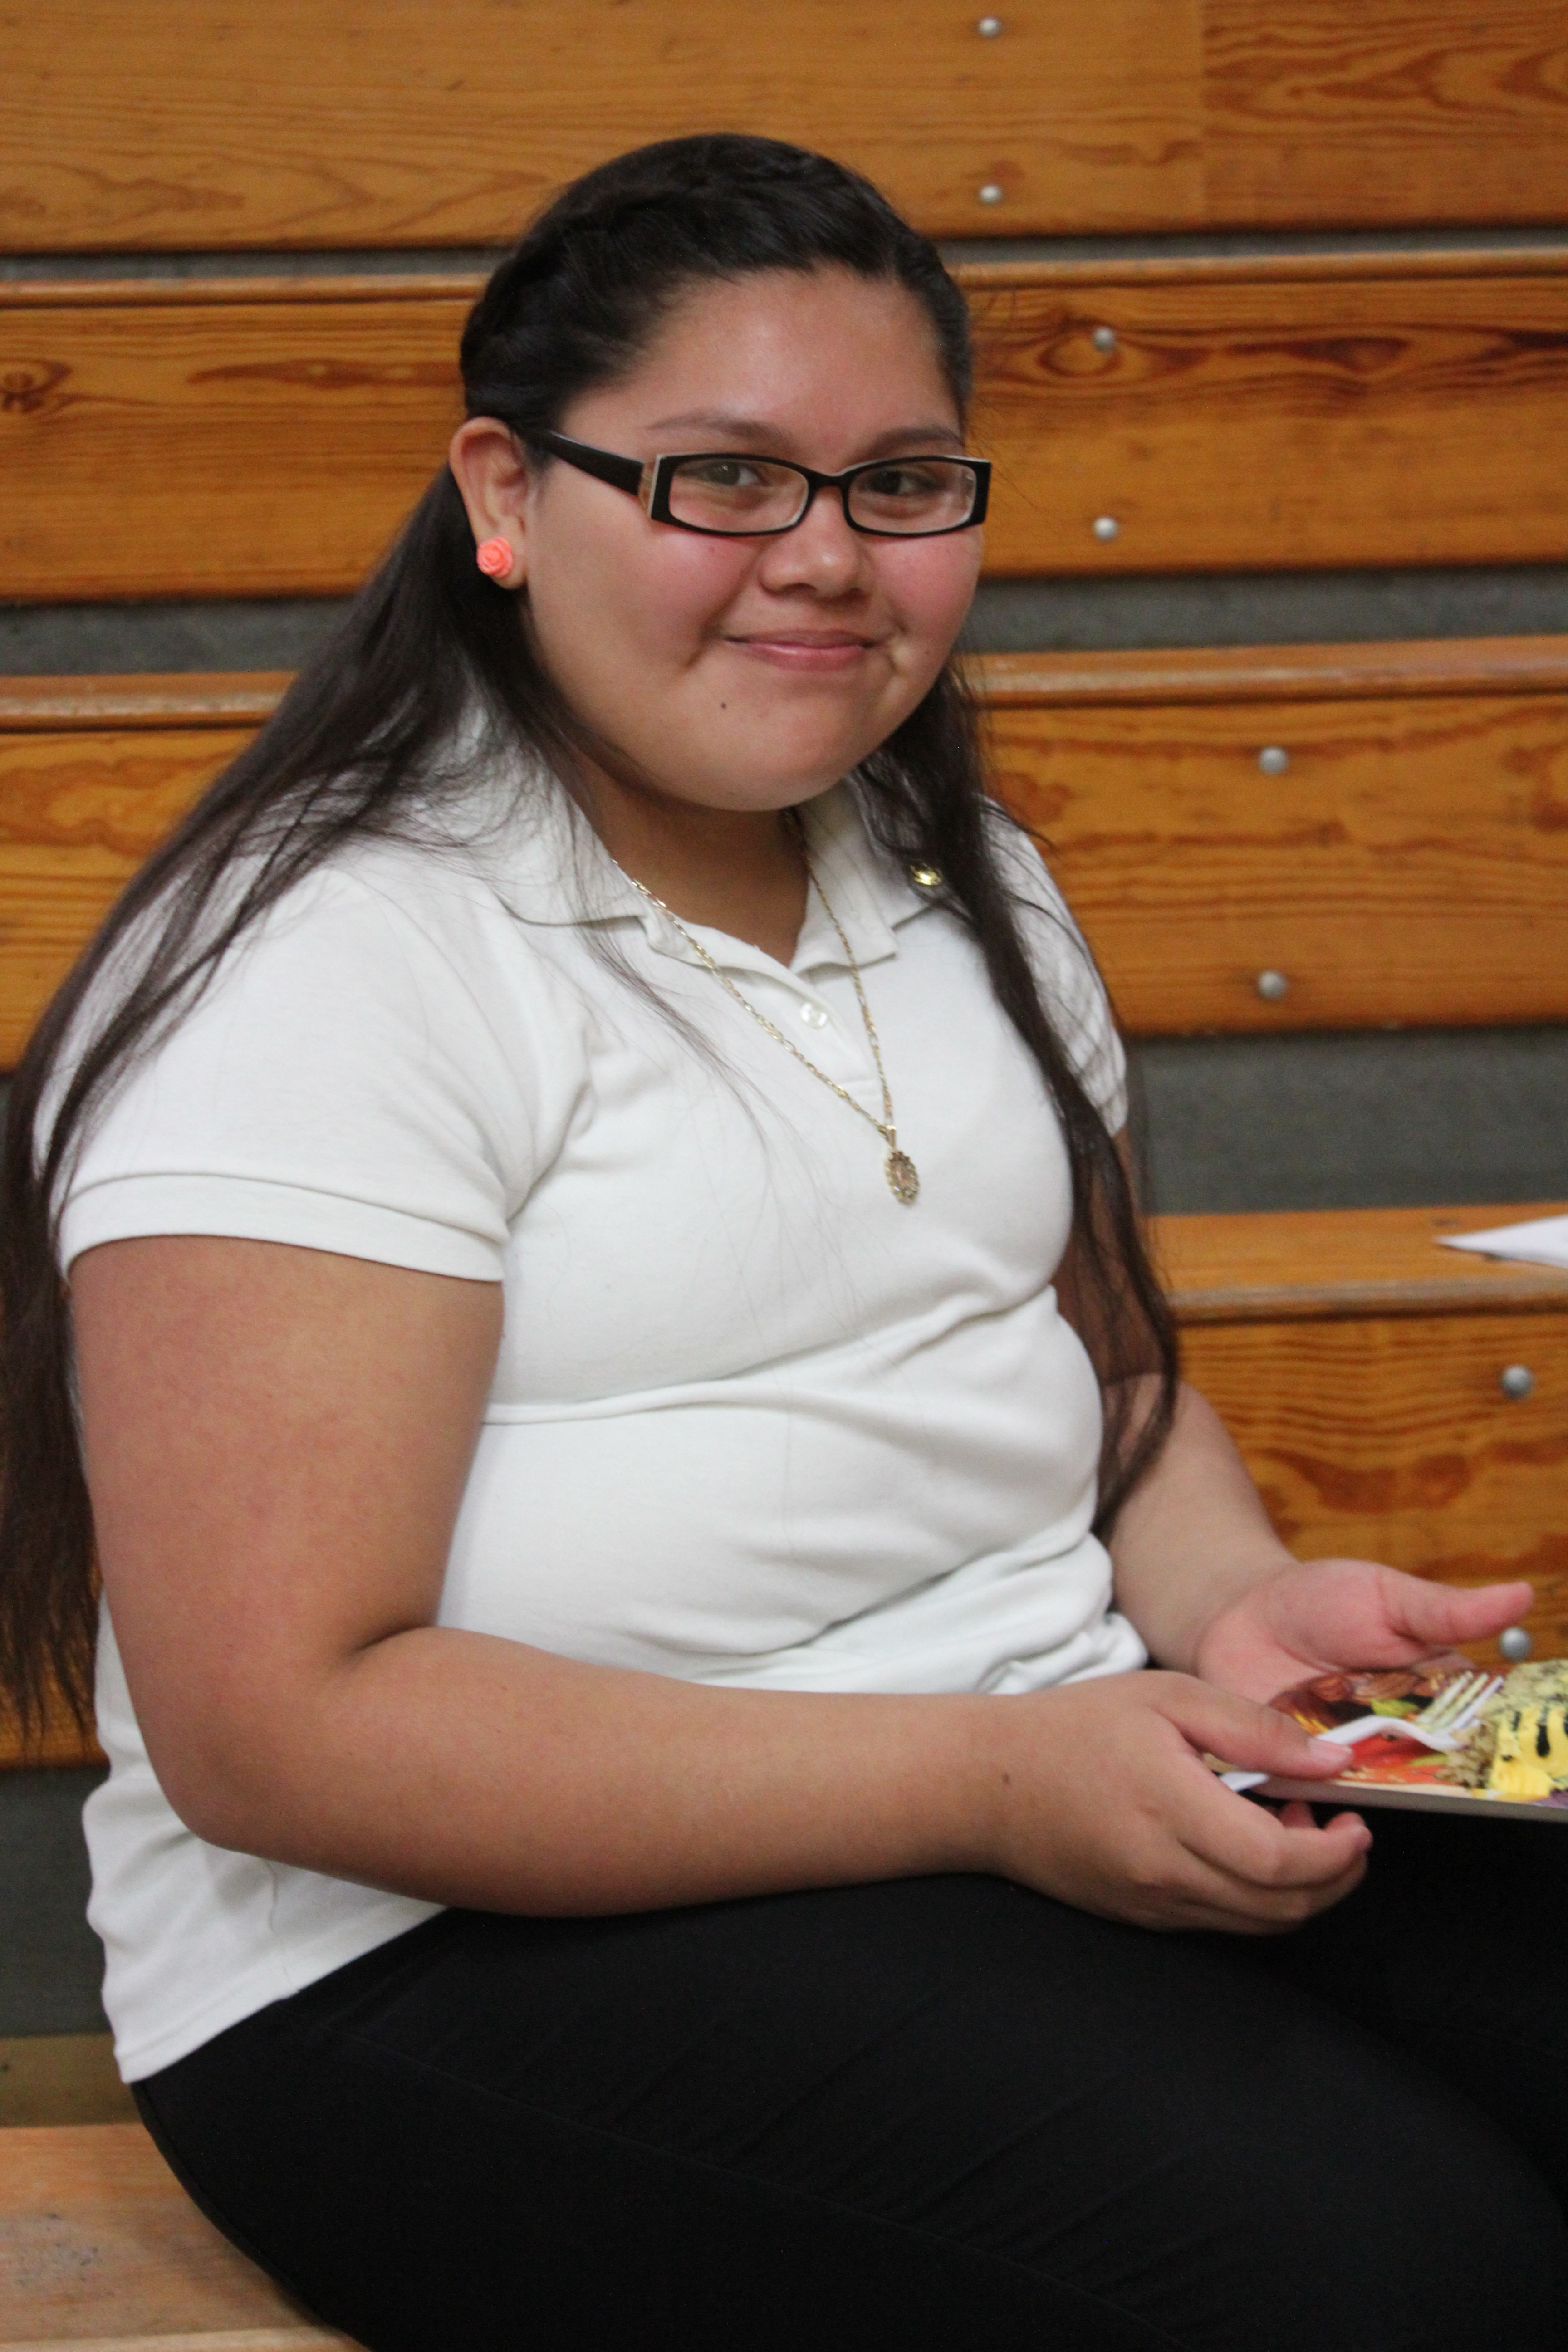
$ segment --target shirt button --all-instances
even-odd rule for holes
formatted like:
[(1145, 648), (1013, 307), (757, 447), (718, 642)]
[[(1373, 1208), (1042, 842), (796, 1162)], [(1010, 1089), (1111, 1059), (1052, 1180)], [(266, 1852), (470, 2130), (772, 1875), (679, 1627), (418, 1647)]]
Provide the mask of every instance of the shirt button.
[(822, 1006), (815, 1003), (807, 1002), (800, 1006), (800, 1019), (807, 1025), (815, 1029), (822, 1029), (828, 1025), (829, 1014)]

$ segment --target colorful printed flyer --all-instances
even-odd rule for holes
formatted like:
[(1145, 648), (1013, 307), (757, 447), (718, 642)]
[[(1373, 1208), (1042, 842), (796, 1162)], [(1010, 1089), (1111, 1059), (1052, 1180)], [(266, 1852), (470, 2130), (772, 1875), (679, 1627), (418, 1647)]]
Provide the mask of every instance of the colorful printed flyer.
[(1226, 1771), (1226, 1785), (1272, 1798), (1297, 1798), (1337, 1805), (1381, 1805), (1568, 1823), (1568, 1660), (1545, 1660), (1521, 1665), (1504, 1675), (1447, 1660), (1422, 1666), (1326, 1674), (1281, 1693), (1271, 1704), (1319, 1736), (1345, 1745), (1349, 1756), (1344, 1770), (1330, 1781), (1296, 1780), (1242, 1771)]

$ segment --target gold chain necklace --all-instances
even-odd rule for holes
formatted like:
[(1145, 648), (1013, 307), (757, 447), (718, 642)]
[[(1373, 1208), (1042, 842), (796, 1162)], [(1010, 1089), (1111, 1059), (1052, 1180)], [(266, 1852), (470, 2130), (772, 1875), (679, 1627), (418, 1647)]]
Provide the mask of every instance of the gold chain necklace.
[(635, 877), (627, 877), (640, 895), (663, 914), (708, 970), (753, 1020), (800, 1064), (876, 1129), (888, 1147), (884, 1168), (889, 1188), (900, 1203), (912, 1203), (919, 1194), (920, 1178), (911, 1158), (898, 1146), (892, 1101), (879, 1048), (879, 1043), (857, 963), (846, 934), (823, 888), (804, 844), (801, 852), (806, 871), (842, 947), (851, 976), (880, 1086), (884, 1116), (880, 1120), (809, 1058), (739, 988), (710, 954), (660, 898)]

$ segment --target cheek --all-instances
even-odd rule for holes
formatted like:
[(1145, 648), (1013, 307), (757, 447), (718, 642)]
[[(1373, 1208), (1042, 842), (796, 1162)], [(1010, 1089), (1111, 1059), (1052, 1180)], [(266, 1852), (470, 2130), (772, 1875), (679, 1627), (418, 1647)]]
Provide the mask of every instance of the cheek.
[(973, 597), (983, 557), (982, 535), (977, 531), (900, 546), (884, 543), (876, 561), (883, 593), (912, 640), (946, 650), (961, 628)]
[(613, 656), (680, 659), (695, 646), (741, 591), (752, 558), (741, 545), (647, 524), (635, 515), (635, 530), (613, 532), (576, 550), (569, 579), (559, 582), (562, 616), (592, 632)]

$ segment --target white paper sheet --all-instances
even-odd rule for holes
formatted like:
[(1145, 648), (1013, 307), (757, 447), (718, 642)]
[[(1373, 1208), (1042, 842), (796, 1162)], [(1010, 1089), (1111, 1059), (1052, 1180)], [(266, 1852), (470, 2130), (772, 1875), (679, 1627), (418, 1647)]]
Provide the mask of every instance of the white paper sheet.
[(1445, 1245), (1476, 1252), (1487, 1255), (1568, 1268), (1568, 1214), (1527, 1221), (1485, 1231), (1438, 1237)]

